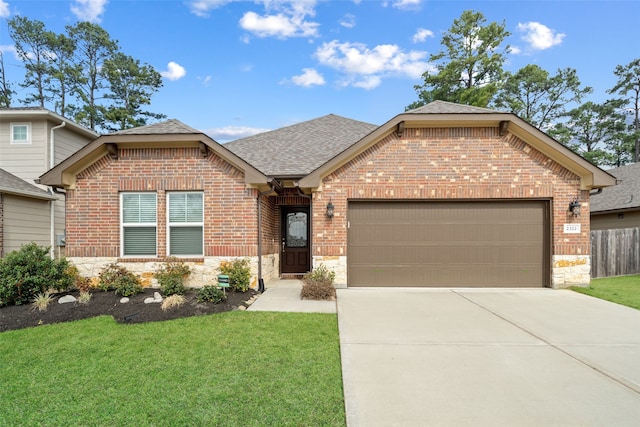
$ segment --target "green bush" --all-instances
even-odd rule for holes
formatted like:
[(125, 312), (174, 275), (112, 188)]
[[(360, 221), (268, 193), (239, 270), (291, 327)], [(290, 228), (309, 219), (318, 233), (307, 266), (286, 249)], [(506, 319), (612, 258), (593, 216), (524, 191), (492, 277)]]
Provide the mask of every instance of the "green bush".
[(220, 303), (226, 299), (226, 295), (224, 291), (216, 286), (207, 285), (197, 290), (197, 302), (210, 302), (216, 304)]
[(73, 278), (65, 273), (70, 264), (64, 259), (51, 259), (48, 247), (41, 247), (34, 243), (30, 243), (22, 246), (20, 250), (13, 251), (0, 260), (0, 306), (12, 304), (19, 305), (30, 302), (39, 294), (43, 294), (50, 289), (54, 289), (58, 291), (65, 291), (73, 285)]
[(241, 292), (245, 292), (249, 289), (251, 273), (250, 270), (250, 263), (249, 259), (245, 258), (243, 259), (238, 259), (221, 263), (219, 270), (223, 274), (229, 276), (229, 287), (231, 291)]
[(154, 275), (160, 286), (162, 292), (165, 296), (176, 295), (183, 295), (186, 290), (184, 283), (191, 273), (191, 268), (175, 258), (170, 258)]
[(105, 291), (110, 290), (115, 290), (115, 293), (127, 297), (135, 295), (143, 291), (143, 289), (137, 276), (126, 269), (126, 268), (115, 263), (111, 263), (103, 269), (99, 275), (99, 288)]
[(303, 284), (301, 291), (301, 299), (324, 300), (328, 300), (336, 298), (336, 291), (333, 285), (335, 278), (335, 272), (329, 270), (322, 264), (306, 275), (302, 278)]

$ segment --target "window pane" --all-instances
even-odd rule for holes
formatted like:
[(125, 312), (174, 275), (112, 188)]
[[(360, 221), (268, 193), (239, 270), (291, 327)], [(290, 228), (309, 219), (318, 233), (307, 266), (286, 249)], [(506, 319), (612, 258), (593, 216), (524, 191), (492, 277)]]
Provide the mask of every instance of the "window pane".
[(28, 140), (28, 130), (27, 125), (16, 125), (12, 126), (12, 140), (16, 142), (27, 142)]
[(196, 227), (172, 227), (170, 230), (170, 255), (203, 255), (203, 228), (198, 226)]
[(187, 194), (187, 222), (203, 222), (203, 194)]
[(123, 229), (124, 237), (124, 255), (130, 256), (131, 255), (145, 255), (156, 256), (156, 227), (126, 227)]
[(123, 194), (123, 223), (156, 223), (156, 193), (145, 193), (143, 194)]
[(169, 222), (174, 223), (195, 222), (199, 223), (203, 222), (203, 193), (173, 193), (169, 195)]
[(186, 222), (186, 198), (187, 194), (177, 194), (173, 193), (169, 195), (169, 222)]

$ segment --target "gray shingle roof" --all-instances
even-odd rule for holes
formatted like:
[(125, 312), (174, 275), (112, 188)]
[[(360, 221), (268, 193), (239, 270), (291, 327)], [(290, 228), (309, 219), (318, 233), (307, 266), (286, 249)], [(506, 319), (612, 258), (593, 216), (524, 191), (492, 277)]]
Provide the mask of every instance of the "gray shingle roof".
[(176, 119), (169, 119), (169, 120), (144, 126), (137, 127), (111, 133), (111, 135), (144, 135), (167, 134), (198, 134), (202, 132), (183, 123)]
[(0, 193), (5, 193), (16, 194), (44, 199), (48, 199), (52, 200), (57, 198), (46, 191), (0, 168)]
[(405, 114), (476, 114), (481, 113), (485, 114), (490, 113), (494, 113), (498, 114), (502, 112), (485, 108), (459, 104), (437, 100), (439, 101), (434, 101), (424, 106), (411, 110), (405, 112)]
[(379, 126), (330, 114), (319, 118), (233, 141), (223, 145), (228, 149), (268, 176), (284, 177), (289, 176), (293, 177), (306, 175), (355, 143)]
[(640, 208), (640, 162), (632, 165), (628, 165), (606, 171), (621, 181), (615, 186), (604, 188), (600, 194), (595, 194), (591, 196), (591, 212), (598, 212), (625, 209)]

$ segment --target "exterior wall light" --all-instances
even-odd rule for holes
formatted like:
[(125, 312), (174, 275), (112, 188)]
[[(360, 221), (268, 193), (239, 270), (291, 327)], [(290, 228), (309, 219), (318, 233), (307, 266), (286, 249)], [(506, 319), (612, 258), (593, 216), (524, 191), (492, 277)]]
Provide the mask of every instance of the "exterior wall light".
[(329, 201), (326, 207), (326, 215), (330, 220), (334, 215), (334, 206), (331, 201)]
[(568, 212), (574, 216), (576, 216), (576, 217), (580, 216), (581, 205), (577, 197), (570, 202)]

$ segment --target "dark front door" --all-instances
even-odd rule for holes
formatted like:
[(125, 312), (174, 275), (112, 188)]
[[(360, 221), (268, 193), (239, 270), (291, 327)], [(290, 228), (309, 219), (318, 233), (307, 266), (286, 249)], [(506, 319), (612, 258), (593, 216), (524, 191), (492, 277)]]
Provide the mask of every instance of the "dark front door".
[(305, 273), (310, 271), (309, 208), (310, 207), (282, 207), (281, 256), (281, 273), (285, 274), (300, 273)]

